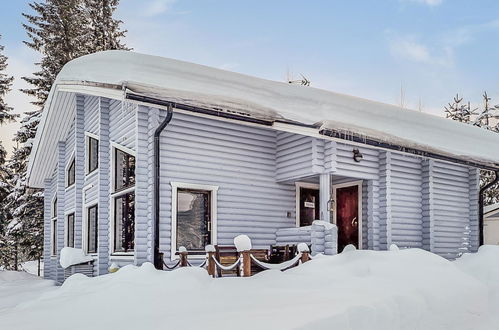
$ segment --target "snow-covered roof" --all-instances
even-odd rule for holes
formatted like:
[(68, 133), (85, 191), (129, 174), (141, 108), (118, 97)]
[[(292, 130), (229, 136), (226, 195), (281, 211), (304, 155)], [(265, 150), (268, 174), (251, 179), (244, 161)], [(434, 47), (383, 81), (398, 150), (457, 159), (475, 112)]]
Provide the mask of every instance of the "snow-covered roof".
[(499, 214), (499, 203), (495, 203), (497, 204), (493, 204), (485, 206), (484, 205), (483, 211), (486, 218), (494, 218), (498, 216)]
[(68, 106), (73, 100), (64, 95), (69, 91), (92, 94), (96, 88), (107, 91), (111, 97), (124, 99), (126, 91), (206, 109), (222, 111), (271, 122), (276, 121), (314, 125), (318, 130), (327, 129), (372, 140), (414, 149), (499, 168), (499, 134), (443, 118), (386, 104), (314, 88), (267, 80), (177, 60), (125, 51), (106, 51), (82, 57), (67, 63), (59, 74), (47, 101), (34, 144), (28, 171), (31, 186), (40, 188), (55, 166), (57, 142), (64, 139), (74, 114), (74, 106)]

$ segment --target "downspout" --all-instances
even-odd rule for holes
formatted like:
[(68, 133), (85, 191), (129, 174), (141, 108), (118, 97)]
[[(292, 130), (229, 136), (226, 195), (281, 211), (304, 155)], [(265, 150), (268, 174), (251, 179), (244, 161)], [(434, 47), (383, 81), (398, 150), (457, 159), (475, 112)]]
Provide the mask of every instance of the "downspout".
[(155, 222), (154, 229), (154, 264), (156, 269), (163, 269), (163, 262), (160, 251), (159, 247), (160, 241), (160, 232), (159, 228), (160, 218), (160, 136), (163, 131), (170, 122), (172, 118), (173, 114), (173, 108), (171, 104), (168, 104), (167, 109), (167, 113), (165, 118), (157, 128), (154, 134), (154, 162), (155, 166), (154, 173), (154, 206), (155, 204), (154, 215)]
[(480, 189), (479, 194), (479, 246), (482, 246), (484, 243), (484, 214), (483, 210), (484, 198), (483, 193), (492, 186), (499, 182), (499, 171), (495, 171), (495, 178), (489, 183)]

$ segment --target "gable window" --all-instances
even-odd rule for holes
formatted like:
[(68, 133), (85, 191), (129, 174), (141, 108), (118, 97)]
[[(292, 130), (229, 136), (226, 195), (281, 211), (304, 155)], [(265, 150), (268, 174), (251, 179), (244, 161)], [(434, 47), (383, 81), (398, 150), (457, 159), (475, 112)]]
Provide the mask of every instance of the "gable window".
[(51, 223), (51, 255), (56, 257), (57, 253), (57, 197), (55, 197), (52, 202)]
[(87, 253), (97, 253), (98, 233), (98, 209), (97, 205), (93, 205), (87, 209)]
[(66, 240), (67, 244), (66, 245), (67, 247), (71, 247), (74, 248), (74, 244), (75, 240), (74, 238), (75, 226), (75, 222), (74, 224), (75, 217), (74, 213), (70, 213), (72, 214), (67, 215), (67, 221)]
[(98, 140), (92, 137), (88, 137), (87, 142), (87, 174), (88, 174), (94, 171), (98, 168)]
[(113, 202), (114, 206), (113, 233), (113, 252), (118, 253), (129, 253), (134, 251), (135, 223), (135, 157), (132, 155), (118, 148), (114, 148), (114, 185)]
[(72, 186), (75, 182), (75, 159), (73, 158), (70, 164), (67, 169), (66, 173), (67, 177), (67, 187), (68, 187)]
[(216, 244), (216, 216), (217, 212), (216, 208), (217, 194), (218, 187), (214, 186), (180, 183), (172, 182), (172, 191), (172, 251), (178, 251), (179, 246), (185, 246), (191, 255), (205, 256), (204, 250), (206, 245), (212, 244)]

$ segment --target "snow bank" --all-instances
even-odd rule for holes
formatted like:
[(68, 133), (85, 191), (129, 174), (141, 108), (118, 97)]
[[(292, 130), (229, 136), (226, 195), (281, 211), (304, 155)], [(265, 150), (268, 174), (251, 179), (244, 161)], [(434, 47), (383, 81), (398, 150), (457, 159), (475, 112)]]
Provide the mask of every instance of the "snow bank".
[(206, 270), (198, 268), (183, 268), (171, 272), (157, 271), (148, 263), (140, 267), (126, 266), (116, 273), (90, 279), (82, 275), (70, 277), (59, 290), (42, 295), (40, 299), (28, 305), (0, 312), (0, 323), (4, 329), (56, 329), (62, 324), (71, 324), (71, 330), (88, 329), (88, 320), (80, 315), (91, 315), (93, 329), (247, 329), (367, 329), (371, 330), (430, 329), (446, 330), (483, 329), (488, 320), (488, 304), (487, 287), (481, 282), (463, 272), (451, 262), (430, 253), (415, 248), (396, 251), (352, 251), (334, 256), (322, 256), (285, 272), (268, 270), (249, 278), (233, 278), (213, 279), (207, 275)]
[[(14, 307), (21, 303), (24, 303), (40, 296), (42, 293), (54, 290), (56, 288), (54, 281), (44, 280), (41, 278), (25, 272), (5, 271), (0, 271), (0, 320), (3, 311)], [(8, 329), (2, 325), (0, 321), (0, 329)]]
[(63, 268), (67, 268), (71, 266), (87, 262), (94, 260), (91, 256), (87, 256), (82, 249), (78, 249), (69, 247), (65, 247), (61, 250), (60, 257), (60, 264)]
[(479, 280), (489, 288), (489, 294), (491, 299), (498, 308), (497, 312), (499, 312), (499, 246), (486, 245), (480, 247), (477, 253), (473, 254), (465, 254), (454, 262), (457, 267), (463, 271)]

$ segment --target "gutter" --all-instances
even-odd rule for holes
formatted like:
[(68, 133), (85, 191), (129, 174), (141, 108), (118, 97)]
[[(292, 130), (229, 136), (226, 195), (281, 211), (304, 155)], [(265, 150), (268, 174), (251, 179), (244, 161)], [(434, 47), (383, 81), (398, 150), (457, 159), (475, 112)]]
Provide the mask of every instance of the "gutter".
[(489, 183), (480, 189), (479, 194), (479, 200), (478, 204), (479, 210), (479, 246), (482, 246), (484, 243), (484, 213), (483, 209), (484, 205), (484, 198), (483, 193), (491, 187), (499, 182), (499, 171), (495, 170), (497, 171), (494, 171), (495, 175), (495, 178)]
[(159, 222), (160, 224), (160, 136), (163, 131), (170, 122), (173, 116), (173, 108), (171, 104), (169, 104), (167, 109), (167, 113), (165, 118), (160, 124), (155, 131), (154, 136), (154, 162), (155, 166), (154, 171), (154, 219), (155, 223), (154, 228), (154, 253), (153, 258), (156, 269), (163, 269), (163, 264), (162, 255), (159, 248), (160, 241), (159, 236), (160, 238)]

